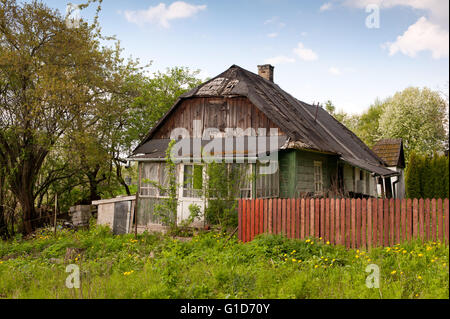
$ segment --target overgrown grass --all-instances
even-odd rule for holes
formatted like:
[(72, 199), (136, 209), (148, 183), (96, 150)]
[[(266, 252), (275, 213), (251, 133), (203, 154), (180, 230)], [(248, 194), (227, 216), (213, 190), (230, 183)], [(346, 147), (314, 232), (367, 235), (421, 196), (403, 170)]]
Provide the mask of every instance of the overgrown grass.
[[(0, 242), (0, 298), (233, 298), (440, 298), (449, 298), (449, 248), (438, 242), (414, 242), (383, 249), (374, 249), (370, 252), (333, 247), (316, 239), (310, 239), (306, 241), (290, 240), (277, 236), (262, 236), (247, 244), (238, 243), (234, 238), (227, 242), (223, 235), (218, 233), (207, 233), (194, 236), (192, 240), (184, 242), (160, 235), (148, 234), (139, 235), (136, 241), (133, 235), (113, 236), (107, 228), (95, 227), (89, 231), (63, 231), (57, 235), (42, 233), (35, 239), (27, 241)], [(73, 263), (79, 265), (81, 272), (81, 289), (66, 289), (66, 266)], [(366, 266), (374, 263), (380, 267), (380, 289), (370, 289), (366, 287)], [(78, 248), (77, 253), (65, 259), (67, 248)]]

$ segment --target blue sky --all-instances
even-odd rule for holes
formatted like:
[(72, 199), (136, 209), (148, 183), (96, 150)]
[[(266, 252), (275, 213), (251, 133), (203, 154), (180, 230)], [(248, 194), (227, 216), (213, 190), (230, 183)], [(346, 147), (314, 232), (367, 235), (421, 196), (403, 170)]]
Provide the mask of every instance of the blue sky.
[[(449, 71), (449, 51), (448, 0), (305, 0), (301, 1), (287, 0), (200, 0), (172, 1), (134, 0), (128, 1), (104, 0), (100, 21), (104, 34), (117, 36), (126, 54), (145, 62), (153, 61), (151, 71), (164, 70), (168, 67), (186, 66), (192, 69), (200, 69), (202, 77), (213, 77), (235, 64), (256, 73), (258, 64), (275, 63), (275, 82), (297, 98), (309, 103), (331, 100), (338, 108), (350, 113), (361, 113), (378, 97), (385, 98), (409, 86), (425, 86), (448, 93)], [(367, 28), (366, 23), (367, 17), (377, 11), (366, 12), (367, 4), (376, 4), (380, 10), (379, 28)], [(49, 6), (65, 12), (67, 2), (59, 0), (45, 0)], [(85, 18), (92, 17), (92, 9), (80, 13)], [(84, 2), (73, 0), (74, 4)]]

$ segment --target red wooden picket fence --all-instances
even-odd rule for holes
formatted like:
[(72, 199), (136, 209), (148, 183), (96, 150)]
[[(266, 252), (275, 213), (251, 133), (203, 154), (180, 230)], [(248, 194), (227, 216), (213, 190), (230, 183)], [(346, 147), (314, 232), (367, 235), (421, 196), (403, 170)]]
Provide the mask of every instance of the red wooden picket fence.
[(419, 239), (426, 241), (438, 241), (449, 244), (449, 199), (433, 199), (331, 199), (266, 199), (240, 200), (238, 212), (238, 237), (243, 242), (249, 242), (256, 236), (263, 233), (272, 234), (282, 234), (289, 238), (305, 239), (309, 237), (322, 238), (323, 242), (328, 242), (333, 245), (342, 245), (348, 248), (368, 248), (376, 246), (390, 246), (410, 240)]

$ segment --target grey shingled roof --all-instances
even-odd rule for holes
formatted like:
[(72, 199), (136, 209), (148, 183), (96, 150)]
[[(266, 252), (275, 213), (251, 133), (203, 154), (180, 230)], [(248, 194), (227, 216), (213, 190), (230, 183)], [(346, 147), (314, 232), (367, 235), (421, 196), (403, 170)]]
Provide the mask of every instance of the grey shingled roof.
[(292, 141), (301, 142), (302, 148), (341, 155), (341, 159), (353, 165), (381, 175), (389, 175), (396, 174), (386, 168), (386, 163), (381, 159), (354, 134), (322, 108), (319, 108), (298, 100), (283, 90), (276, 84), (238, 66), (234, 65), (229, 69), (205, 83), (181, 96), (172, 108), (158, 123), (150, 132), (134, 152), (135, 155), (141, 153), (142, 147), (149, 141), (157, 130), (177, 107), (182, 100), (200, 97), (227, 97), (238, 96), (247, 97), (253, 104), (270, 118), (288, 137)]

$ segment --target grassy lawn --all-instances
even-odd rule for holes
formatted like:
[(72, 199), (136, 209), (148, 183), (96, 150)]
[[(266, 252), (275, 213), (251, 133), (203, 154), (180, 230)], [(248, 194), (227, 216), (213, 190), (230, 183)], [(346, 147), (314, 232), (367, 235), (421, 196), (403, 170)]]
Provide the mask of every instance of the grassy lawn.
[[(449, 298), (449, 248), (437, 242), (408, 243), (388, 248), (374, 249), (370, 252), (333, 247), (316, 239), (304, 241), (286, 239), (276, 236), (262, 236), (247, 244), (242, 244), (233, 239), (227, 242), (222, 234), (212, 232), (200, 234), (187, 241), (182, 241), (160, 235), (144, 234), (135, 239), (133, 235), (113, 236), (107, 228), (95, 227), (88, 231), (62, 231), (55, 238), (52, 233), (41, 233), (35, 239), (0, 242), (0, 298), (221, 298), (413, 298)], [(70, 289), (66, 288), (67, 264), (79, 264), (81, 275), (81, 289)], [(380, 289), (366, 287), (366, 268), (370, 263), (380, 267)], [(71, 254), (66, 254), (67, 248), (78, 248)]]

